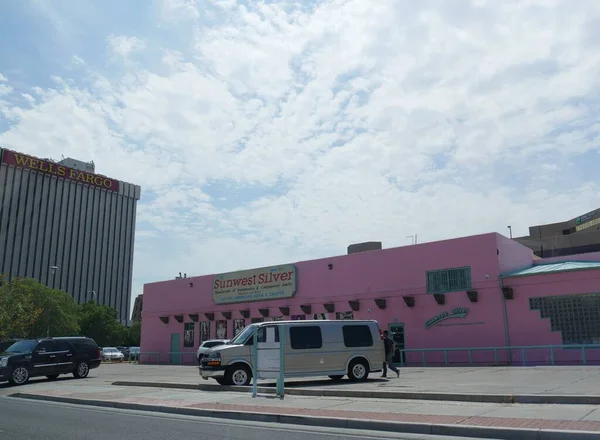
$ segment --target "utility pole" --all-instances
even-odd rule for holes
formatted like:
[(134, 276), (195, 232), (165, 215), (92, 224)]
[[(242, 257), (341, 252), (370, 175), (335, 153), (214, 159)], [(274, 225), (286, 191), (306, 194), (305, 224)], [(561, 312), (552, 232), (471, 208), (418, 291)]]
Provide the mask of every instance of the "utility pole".
[(506, 227), (509, 229), (509, 234), (511, 240), (513, 238), (512, 233), (512, 225), (511, 227), (510, 225)]

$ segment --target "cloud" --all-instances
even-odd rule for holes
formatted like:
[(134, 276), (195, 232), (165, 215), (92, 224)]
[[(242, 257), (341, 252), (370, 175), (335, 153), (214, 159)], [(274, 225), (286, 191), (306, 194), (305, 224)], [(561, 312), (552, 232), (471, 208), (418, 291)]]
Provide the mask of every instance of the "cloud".
[[(119, 36), (111, 35), (108, 39), (109, 45), (114, 52), (118, 55), (124, 58), (128, 57), (131, 53), (136, 51), (143, 50), (146, 46), (145, 42), (139, 38), (134, 36), (125, 36), (121, 35)], [(81, 58), (76, 57), (73, 61), (82, 62)]]
[[(157, 9), (143, 3), (137, 17), (128, 17), (137, 31), (126, 32), (106, 18), (88, 41), (88, 50), (69, 54), (64, 65), (83, 64), (86, 69), (51, 71), (2, 83), (18, 91), (0, 99), (0, 115), (9, 123), (0, 137), (1, 145), (43, 156), (63, 154), (83, 160), (93, 159), (99, 172), (144, 186), (139, 207), (134, 286), (139, 293), (144, 282), (173, 277), (179, 271), (194, 274), (219, 272), (344, 253), (348, 243), (381, 239), (386, 247), (411, 243), (407, 236), (417, 234), (421, 242), (492, 231), (505, 232), (509, 223), (516, 235), (525, 234), (530, 225), (565, 220), (597, 208), (598, 124), (597, 110), (600, 99), (600, 4), (594, 1), (515, 1), (495, 2), (459, 0), (448, 6), (435, 1), (359, 0), (246, 2), (163, 0)], [(116, 66), (97, 56), (97, 41), (108, 42), (114, 53), (126, 58), (135, 51), (145, 51), (136, 63)], [(61, 16), (62, 29), (71, 29), (78, 24)], [(109, 11), (112, 17), (123, 13), (116, 1)]]

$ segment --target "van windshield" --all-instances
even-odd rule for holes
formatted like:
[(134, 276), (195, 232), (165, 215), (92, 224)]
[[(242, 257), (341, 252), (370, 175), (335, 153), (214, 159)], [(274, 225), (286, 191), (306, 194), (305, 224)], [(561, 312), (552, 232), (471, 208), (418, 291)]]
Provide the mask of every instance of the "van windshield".
[(239, 345), (244, 344), (250, 335), (252, 335), (253, 331), (253, 329), (257, 326), (253, 325), (250, 325), (243, 330), (228, 343), (231, 345)]

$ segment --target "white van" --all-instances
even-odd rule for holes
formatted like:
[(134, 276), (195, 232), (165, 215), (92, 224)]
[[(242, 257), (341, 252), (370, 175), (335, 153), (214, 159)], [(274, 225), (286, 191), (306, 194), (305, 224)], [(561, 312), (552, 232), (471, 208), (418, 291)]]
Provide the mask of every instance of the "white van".
[[(365, 381), (370, 373), (382, 371), (385, 356), (382, 334), (377, 322), (373, 320), (306, 320), (304, 321), (279, 321), (253, 324), (247, 327), (227, 344), (209, 349), (205, 354), (200, 365), (200, 375), (205, 379), (214, 378), (220, 385), (230, 385), (245, 386), (251, 384), (253, 367), (253, 355), (252, 351), (254, 330), (258, 331), (258, 342), (279, 342), (279, 329), (285, 332), (284, 345), (285, 377), (307, 377), (328, 376), (334, 380), (341, 380), (346, 374), (352, 381)], [(274, 341), (267, 341), (267, 334), (274, 335)], [(267, 331), (267, 327), (275, 327), (275, 331)]]

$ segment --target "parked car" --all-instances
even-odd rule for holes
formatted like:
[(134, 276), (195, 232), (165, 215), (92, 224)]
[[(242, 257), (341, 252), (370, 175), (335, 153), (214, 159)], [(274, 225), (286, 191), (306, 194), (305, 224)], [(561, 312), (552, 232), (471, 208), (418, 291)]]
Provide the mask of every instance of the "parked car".
[(31, 377), (44, 376), (51, 380), (55, 379), (62, 374), (73, 374), (75, 378), (86, 378), (90, 370), (98, 367), (101, 363), (102, 353), (93, 339), (82, 337), (61, 337), (18, 341), (0, 353), (0, 382), (7, 381), (15, 385), (25, 384)]
[(199, 364), (200, 366), (200, 364), (205, 352), (211, 348), (218, 346), (227, 344), (230, 341), (226, 339), (214, 339), (212, 340), (207, 340), (202, 343), (199, 347), (197, 351), (197, 359)]
[(139, 361), (140, 359), (140, 347), (129, 347), (129, 352), (128, 357), (127, 355), (128, 360), (135, 361)]
[(124, 359), (127, 359), (129, 356), (129, 351), (130, 351), (129, 347), (116, 347), (118, 351), (119, 351), (124, 355)]
[(313, 321), (284, 321), (252, 324), (247, 327), (227, 344), (211, 348), (203, 356), (199, 370), (204, 379), (214, 378), (221, 385), (249, 385), (253, 375), (252, 350), (254, 339), (254, 331), (256, 330), (259, 343), (278, 343), (280, 330), (284, 332), (285, 377), (329, 376), (332, 380), (341, 380), (346, 374), (353, 381), (366, 381), (370, 372), (382, 371), (385, 353), (381, 330), (375, 320), (315, 320)]
[(102, 359), (105, 361), (123, 361), (124, 357), (123, 353), (120, 351), (115, 347), (104, 347), (102, 350)]

